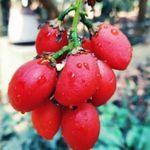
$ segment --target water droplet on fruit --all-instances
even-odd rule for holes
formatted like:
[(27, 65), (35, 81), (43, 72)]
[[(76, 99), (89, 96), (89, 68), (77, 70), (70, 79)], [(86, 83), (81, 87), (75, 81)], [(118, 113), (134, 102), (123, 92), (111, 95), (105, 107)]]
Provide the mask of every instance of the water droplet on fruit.
[(82, 64), (80, 63), (79, 62), (76, 66), (79, 68), (82, 68)]
[(69, 74), (69, 78), (70, 76), (72, 80), (73, 79), (75, 78), (75, 74), (71, 72)]
[(71, 75), (71, 78), (75, 78), (75, 74), (73, 72)]
[(100, 43), (98, 43), (98, 47), (102, 47), (102, 44)]
[(120, 33), (116, 30), (118, 29), (111, 29), (111, 33), (114, 35), (118, 35)]
[(83, 63), (84, 67), (88, 70), (90, 69), (88, 63)]
[(40, 85), (44, 83), (45, 81), (46, 83), (46, 79), (45, 76), (40, 76), (38, 79), (37, 83)]
[(68, 78), (70, 82), (70, 83), (74, 83), (75, 79), (76, 79), (76, 75), (74, 73), (70, 72), (68, 74)]
[(47, 37), (51, 36), (51, 32), (50, 31), (47, 35)]

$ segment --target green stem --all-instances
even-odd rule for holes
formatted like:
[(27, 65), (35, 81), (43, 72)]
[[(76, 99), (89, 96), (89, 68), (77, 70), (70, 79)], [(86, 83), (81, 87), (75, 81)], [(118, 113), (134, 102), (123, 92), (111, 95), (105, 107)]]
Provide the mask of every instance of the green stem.
[[(76, 48), (81, 45), (80, 40), (78, 37), (77, 28), (79, 21), (80, 14), (81, 10), (81, 7), (83, 2), (82, 1), (84, 0), (76, 0), (75, 5), (72, 6), (74, 6), (75, 14), (72, 25), (71, 34), (70, 32), (71, 39), (72, 40), (70, 40), (68, 45), (63, 47), (62, 49), (57, 52), (53, 54), (52, 53), (52, 58), (57, 59), (63, 55), (63, 54), (71, 52), (74, 49), (72, 48)], [(61, 15), (60, 16), (60, 20), (67, 14), (64, 14), (69, 12), (74, 8), (70, 8), (72, 9), (67, 9), (67, 10), (63, 12), (65, 13)]]
[(80, 12), (82, 1), (83, 0), (76, 0), (76, 1), (75, 5), (76, 9), (75, 15), (73, 20), (72, 29), (71, 31), (73, 32), (77, 32), (77, 27), (79, 20)]
[(75, 6), (76, 8), (75, 15), (73, 21), (71, 33), (71, 38), (74, 43), (75, 48), (76, 47), (80, 46), (80, 41), (78, 37), (77, 28), (79, 21), (80, 13), (82, 4), (82, 0), (76, 0)]
[(60, 50), (52, 55), (53, 58), (57, 60), (59, 58), (66, 53), (70, 53), (68, 52), (72, 51), (73, 47), (74, 44), (72, 43), (70, 43), (66, 46), (65, 46)]
[(76, 9), (74, 5), (72, 5), (64, 11), (60, 13), (59, 17), (58, 15), (58, 20), (63, 21), (66, 15), (70, 12)]
[(86, 18), (84, 14), (81, 14), (81, 21), (88, 29), (92, 28), (92, 22)]

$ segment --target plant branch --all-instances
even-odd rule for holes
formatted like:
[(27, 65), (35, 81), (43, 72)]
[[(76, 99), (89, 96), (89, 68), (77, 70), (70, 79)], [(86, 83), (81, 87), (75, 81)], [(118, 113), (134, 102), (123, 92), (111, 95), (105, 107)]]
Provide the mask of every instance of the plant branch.
[(66, 53), (70, 53), (68, 52), (72, 51), (74, 43), (73, 45), (73, 43), (69, 43), (68, 45), (63, 47), (62, 49), (57, 52), (53, 54), (52, 55), (53, 58), (56, 59), (60, 58), (60, 57)]
[(58, 17), (58, 20), (63, 21), (66, 15), (70, 12), (76, 9), (74, 5), (71, 5), (71, 6), (61, 13), (60, 14)]
[(81, 13), (81, 21), (88, 29), (92, 28), (92, 22), (86, 18), (84, 14)]
[(76, 0), (75, 7), (76, 7), (75, 14), (72, 25), (71, 34), (71, 39), (74, 43), (75, 48), (76, 47), (80, 46), (80, 41), (78, 37), (77, 28), (79, 21), (80, 13), (82, 4), (82, 0)]
[(71, 51), (75, 48), (76, 48), (81, 45), (80, 40), (78, 37), (77, 28), (79, 21), (80, 14), (81, 10), (81, 8), (83, 1), (81, 0), (76, 0), (75, 4), (73, 5), (72, 6), (72, 7), (67, 9), (61, 14), (60, 15), (58, 18), (60, 20), (64, 19), (65, 15), (70, 12), (70, 11), (75, 10), (75, 15), (73, 20), (72, 27), (70, 34), (70, 36), (71, 40), (69, 40), (69, 44), (68, 45), (63, 47), (62, 49), (55, 53), (51, 55), (54, 60), (55, 58), (55, 60), (59, 58), (66, 53), (72, 52)]

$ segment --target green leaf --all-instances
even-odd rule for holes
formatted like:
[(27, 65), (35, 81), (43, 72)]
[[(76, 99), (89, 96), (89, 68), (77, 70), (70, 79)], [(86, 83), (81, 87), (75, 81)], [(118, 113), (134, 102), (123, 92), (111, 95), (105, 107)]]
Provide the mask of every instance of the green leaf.
[(107, 145), (114, 146), (122, 147), (122, 146), (124, 143), (124, 141), (122, 133), (117, 126), (103, 126), (102, 124), (101, 131), (100, 140), (101, 142), (107, 144), (105, 145), (109, 146)]
[(139, 143), (137, 149), (138, 150), (142, 150), (140, 149), (145, 150), (149, 150), (150, 148), (150, 143), (149, 139), (150, 131), (150, 127), (144, 127), (142, 128), (143, 132), (142, 133), (139, 137)]
[(133, 126), (128, 132), (126, 138), (126, 142), (128, 147), (135, 147), (139, 141), (140, 136), (141, 132), (141, 126)]
[(8, 142), (7, 143), (3, 148), (2, 150), (22, 150), (21, 144), (17, 138), (12, 138), (14, 139), (10, 139), (12, 140)]

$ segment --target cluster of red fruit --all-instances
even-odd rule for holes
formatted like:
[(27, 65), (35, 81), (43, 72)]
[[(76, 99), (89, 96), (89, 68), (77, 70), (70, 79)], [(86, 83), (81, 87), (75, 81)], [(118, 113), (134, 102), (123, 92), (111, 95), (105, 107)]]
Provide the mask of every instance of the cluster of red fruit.
[(107, 24), (100, 25), (98, 31), (93, 35), (91, 39), (84, 39), (82, 43), (82, 51), (75, 54), (66, 55), (58, 62), (62, 61), (65, 62), (64, 69), (58, 71), (55, 66), (51, 64), (48, 58), (43, 57), (43, 53), (48, 52), (53, 53), (58, 51), (68, 44), (67, 31), (58, 31), (60, 30), (47, 24), (41, 28), (36, 41), (36, 50), (39, 57), (24, 64), (14, 74), (10, 82), (8, 92), (10, 102), (14, 109), (23, 113), (32, 111), (32, 122), (34, 127), (41, 136), (45, 139), (52, 139), (61, 126), (62, 135), (69, 146), (74, 150), (88, 150), (94, 145), (98, 138), (100, 130), (100, 122), (98, 113), (95, 106), (99, 106), (104, 104), (108, 101), (115, 91), (116, 87), (116, 78), (112, 69), (123, 70), (127, 67), (131, 59), (132, 53), (132, 49), (128, 40), (124, 34), (114, 26)]

